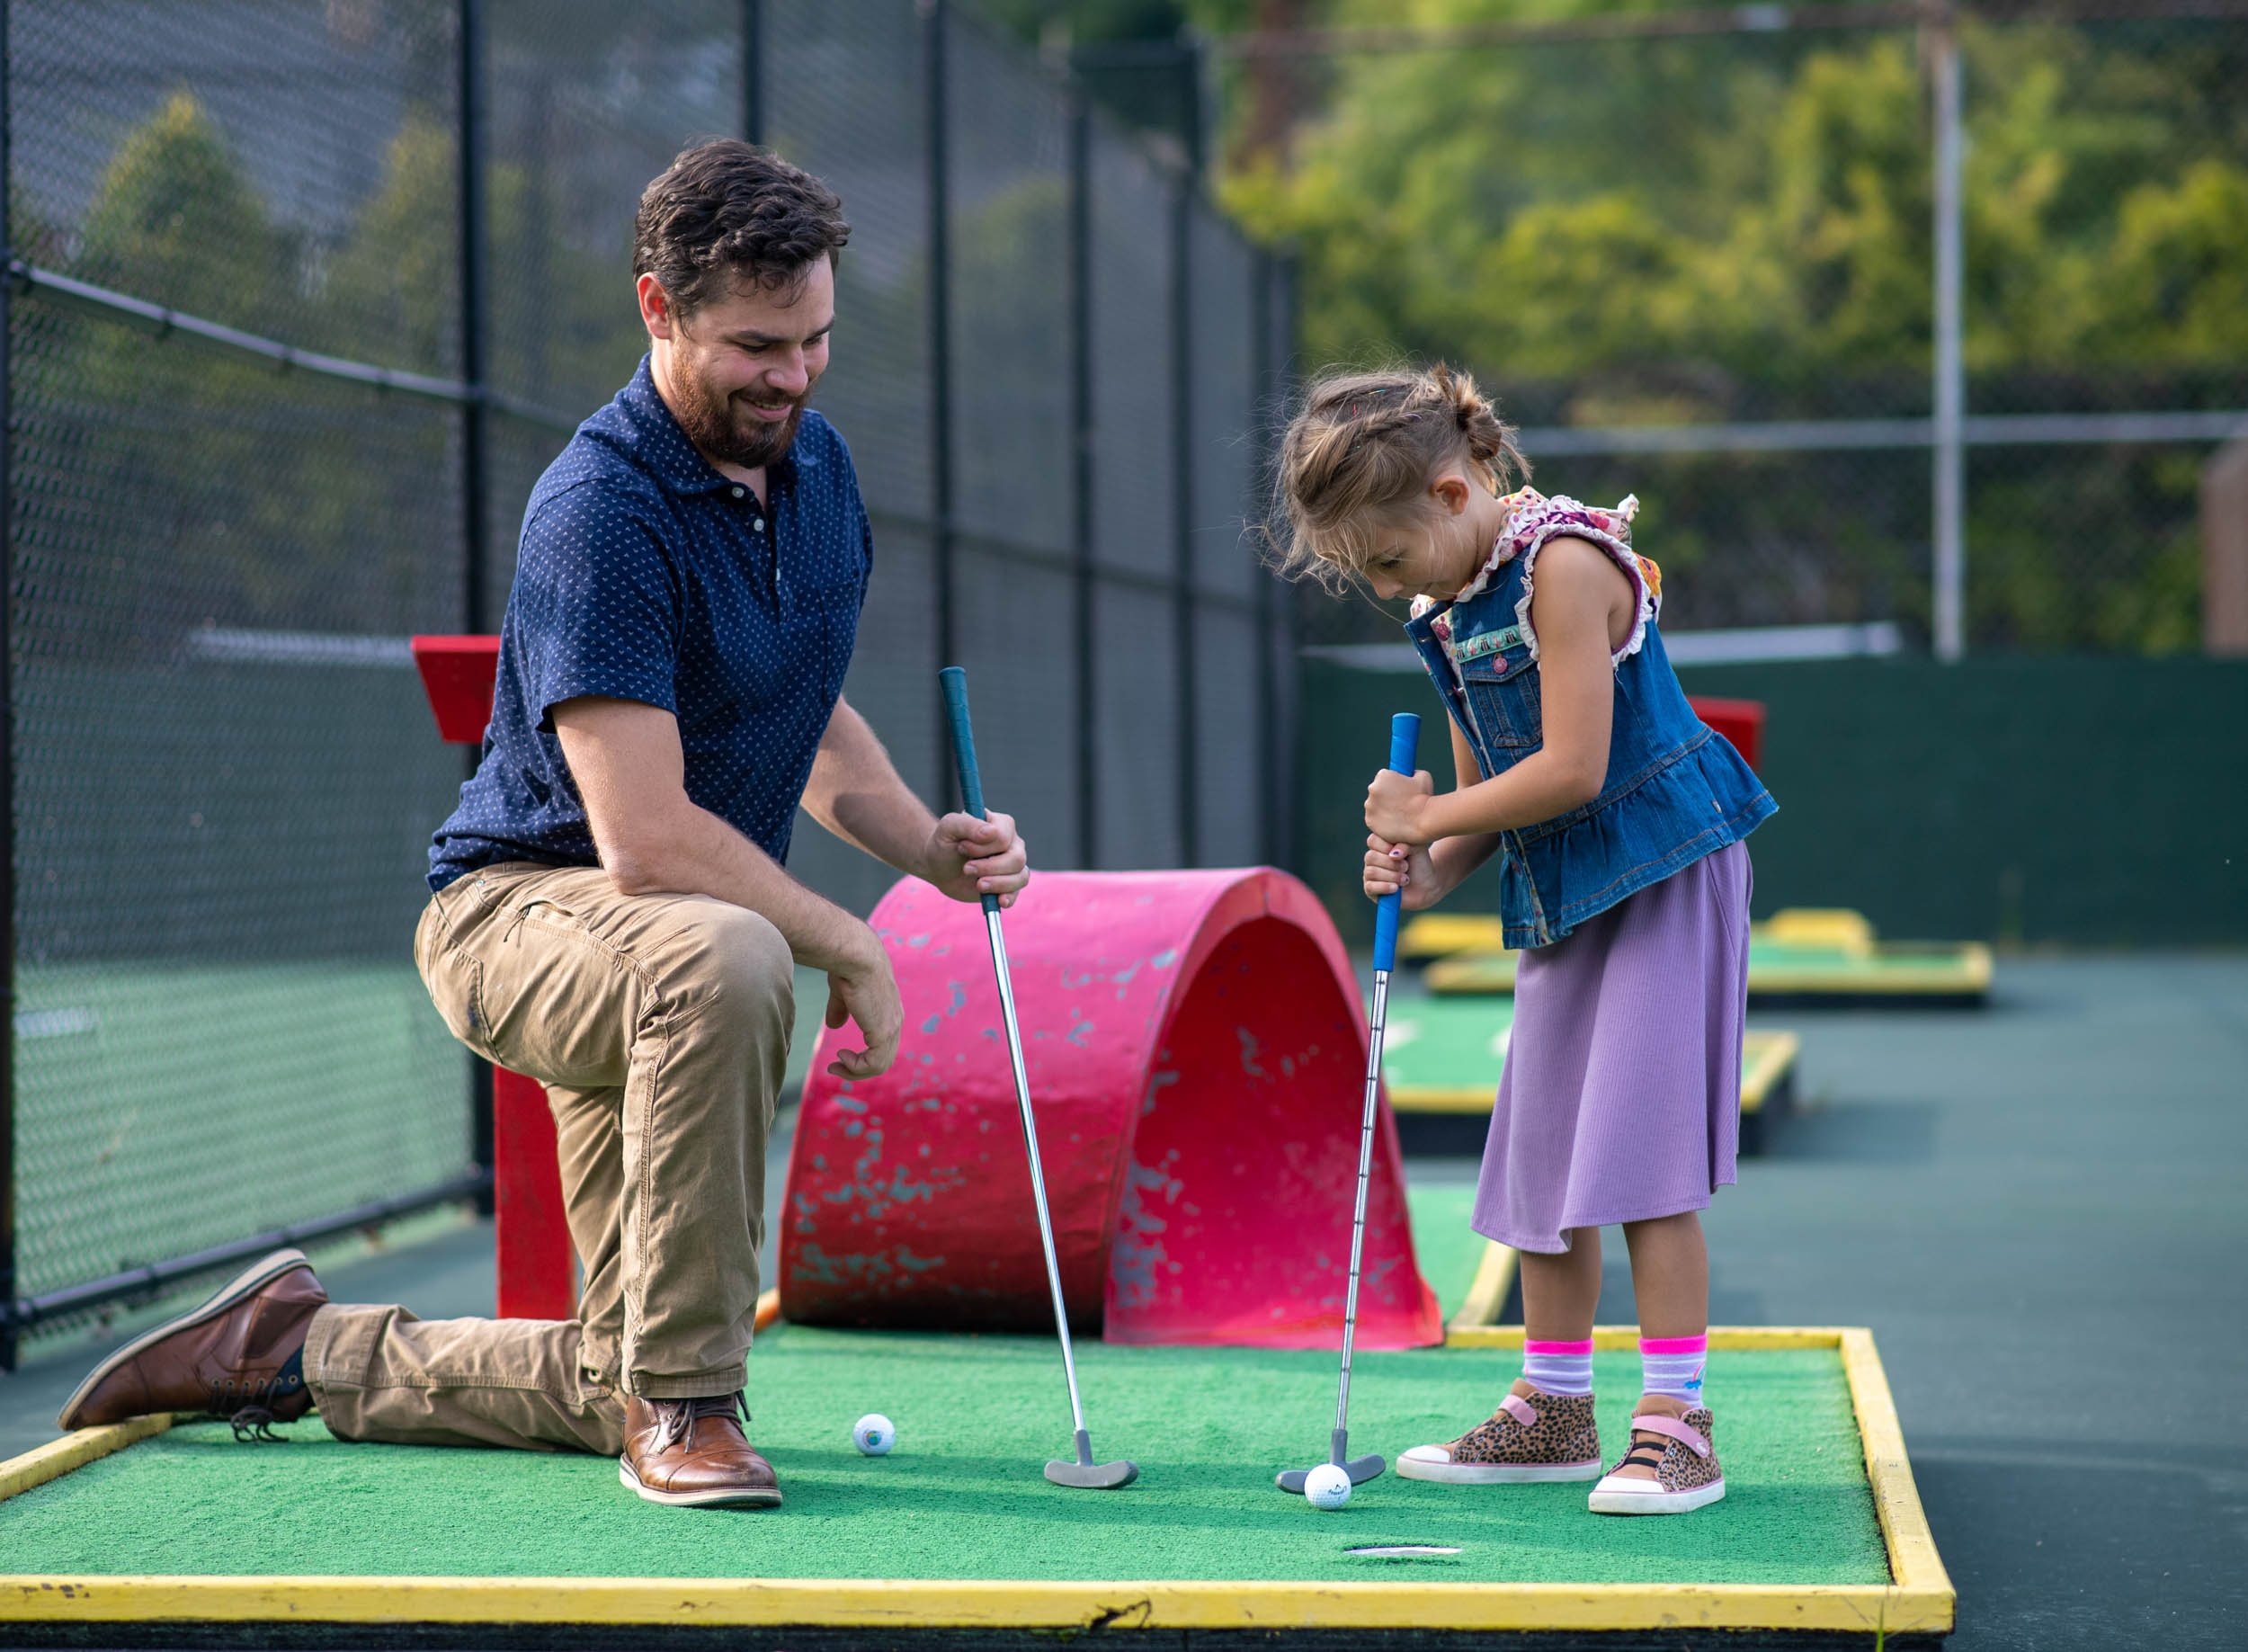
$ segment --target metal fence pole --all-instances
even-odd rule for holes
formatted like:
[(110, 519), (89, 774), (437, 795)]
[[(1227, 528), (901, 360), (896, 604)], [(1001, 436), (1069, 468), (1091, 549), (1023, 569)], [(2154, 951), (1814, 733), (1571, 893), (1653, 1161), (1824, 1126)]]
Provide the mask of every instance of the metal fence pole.
[[(4, 991), (0, 991), (0, 1010), (6, 1017), (0, 1039), (0, 1308), (13, 1302), (16, 1270), (13, 1144), (15, 1103), (13, 1076), (15, 940), (13, 924), (14, 889), (14, 837), (13, 796), (15, 751), (13, 714), (13, 573), (11, 421), (12, 417), (10, 328), (12, 323), (13, 281), (0, 278), (0, 823), (6, 853), (0, 860), (0, 942), (5, 942)], [(9, 88), (13, 63), (8, 49), (10, 5), (0, 0), (0, 256), (13, 257), (12, 225), (6, 183), (13, 178)], [(17, 1361), (17, 1334), (12, 1320), (0, 1312), (0, 1371), (14, 1370)]]
[(1093, 348), (1092, 114), (1084, 86), (1073, 82), (1069, 94), (1068, 138), (1067, 273), (1073, 481), (1074, 628), (1076, 656), (1075, 751), (1078, 864), (1088, 871), (1099, 865), (1098, 771), (1099, 681), (1096, 653), (1095, 470)]
[[(1297, 736), (1301, 653), (1298, 644), (1299, 598), (1294, 586), (1279, 585), (1279, 621), (1277, 644), (1282, 665), (1275, 687), (1279, 701), (1275, 737), (1280, 773), (1275, 800), (1279, 821), (1277, 864), (1292, 871), (1301, 871), (1298, 863)], [(1298, 265), (1296, 254), (1289, 251), (1275, 259), (1274, 371), (1269, 386), (1277, 415), (1293, 403), (1299, 333)]]
[(1955, 25), (1948, 11), (1928, 31), (1936, 127), (1934, 197), (1934, 528), (1932, 623), (1934, 650), (1939, 658), (1956, 662), (1966, 651), (1963, 435), (1965, 393), (1962, 342), (1963, 268), (1961, 76)]
[(753, 145), (764, 143), (763, 0), (741, 0), (741, 64), (744, 138)]
[[(1277, 579), (1263, 565), (1260, 544), (1254, 586), (1256, 771), (1259, 783), (1258, 856), (1265, 863), (1279, 864), (1280, 762), (1277, 749), (1279, 662), (1275, 642)], [(1250, 300), (1250, 513), (1252, 537), (1258, 535), (1263, 518), (1262, 493), (1270, 466), (1273, 434), (1273, 286), (1276, 277), (1275, 261), (1264, 251), (1253, 252)]]
[[(948, 0), (919, 0), (924, 51), (924, 102), (928, 218), (928, 334), (931, 436), (930, 440), (934, 632), (937, 663), (941, 666), (958, 664), (954, 596), (953, 493), (952, 481), (946, 53), (948, 29)], [(933, 745), (935, 799), (946, 799), (954, 782), (941, 701), (932, 695), (937, 737)]]
[[(483, 67), (483, 0), (459, 0), (457, 17), (457, 136), (461, 376), (472, 395), (461, 406), (463, 534), (464, 631), (478, 635), (490, 630), (486, 485), (486, 343), (484, 326), (485, 147)], [(486, 1062), (469, 1059), (470, 1162), (482, 1168), (495, 1164), (492, 1071)], [(495, 1208), (495, 1194), (488, 1190), (478, 1197), (478, 1213), (489, 1216)], [(473, 776), (480, 753), (472, 748), (467, 757), (468, 772)]]
[(1196, 460), (1193, 422), (1192, 221), (1200, 167), (1199, 54), (1190, 40), (1182, 38), (1177, 61), (1187, 162), (1175, 181), (1172, 202), (1170, 305), (1169, 317), (1174, 521), (1174, 630), (1176, 705), (1176, 803), (1181, 865), (1199, 866), (1199, 685), (1193, 545)]

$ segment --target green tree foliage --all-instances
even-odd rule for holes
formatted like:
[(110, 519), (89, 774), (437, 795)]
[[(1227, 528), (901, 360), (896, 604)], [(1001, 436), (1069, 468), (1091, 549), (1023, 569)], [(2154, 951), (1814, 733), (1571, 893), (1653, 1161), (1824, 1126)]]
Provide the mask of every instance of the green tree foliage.
[[(1258, 234), (1302, 250), (1305, 351), (1315, 361), (1440, 354), (1473, 364), (1528, 421), (1589, 424), (1924, 413), (1931, 330), (1931, 143), (1924, 78), (1911, 36), (1835, 34), (1583, 43), (1342, 58), (1287, 166), (1267, 157), (1224, 181), (1227, 202)], [(2248, 389), (2248, 120), (2237, 94), (2243, 49), (2202, 25), (2101, 31), (2027, 25), (1966, 28), (1967, 345), (1972, 405), (1993, 411), (2238, 404)], [(2140, 449), (1977, 457), (1969, 534), (1976, 627), (1985, 640), (2045, 647), (2185, 647), (2193, 636), (2190, 454)], [(1786, 559), (1823, 513), (1812, 489), (1792, 531), (1744, 507), (1687, 522), (1651, 495), (1647, 523), (1674, 528), (1673, 556), (1738, 554), (1752, 567)], [(1325, 22), (1390, 25), (1613, 9), (1584, 0), (1536, 7), (1499, 0), (1337, 0)], [(1887, 542), (1854, 550), (1889, 569), (1852, 597), (1912, 618), (1918, 604), (1889, 575), (1925, 551)], [(1759, 486), (1784, 492), (1823, 466), (1760, 469)], [(1849, 614), (1830, 588), (1798, 589), (1806, 613)], [(2129, 549), (2100, 558), (2084, 542), (2089, 522)], [(1717, 509), (1717, 488), (1669, 478)], [(1824, 510), (1832, 545), (1849, 536)]]

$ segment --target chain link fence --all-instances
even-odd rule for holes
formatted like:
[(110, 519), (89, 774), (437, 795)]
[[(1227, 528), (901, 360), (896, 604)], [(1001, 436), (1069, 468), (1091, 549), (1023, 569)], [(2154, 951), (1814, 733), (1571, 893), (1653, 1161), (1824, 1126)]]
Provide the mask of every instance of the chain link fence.
[[(410, 965), (428, 835), (451, 807), (462, 759), (439, 744), (406, 651), (409, 635), (497, 627), (527, 492), (574, 425), (626, 380), (644, 345), (629, 292), (630, 218), (641, 186), (691, 140), (748, 130), (835, 187), (852, 221), (833, 364), (817, 402), (850, 442), (877, 531), (877, 570), (847, 690), (931, 801), (949, 800), (932, 681), (941, 663), (970, 670), (991, 787), (1047, 867), (1245, 863), (1281, 853), (1287, 615), (1241, 535), (1289, 319), (1285, 272), (1209, 209), (1191, 177), (1116, 130), (1078, 92), (964, 10), (924, 0), (7, 0), (8, 483), (13, 1018), (0, 1213), (0, 1351), (165, 1292), (270, 1238), (338, 1232), (477, 1187), (470, 1077)], [(807, 829), (794, 870), (862, 912), (893, 875)]]

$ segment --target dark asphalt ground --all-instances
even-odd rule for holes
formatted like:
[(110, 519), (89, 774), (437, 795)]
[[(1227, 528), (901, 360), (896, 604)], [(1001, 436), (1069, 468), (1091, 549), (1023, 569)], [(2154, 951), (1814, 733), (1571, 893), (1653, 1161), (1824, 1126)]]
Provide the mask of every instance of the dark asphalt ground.
[[(1960, 1594), (1955, 1651), (2240, 1648), (2248, 1635), (2248, 955), (2141, 955), (2005, 961), (1986, 1012), (1777, 1012), (1751, 1018), (1803, 1033), (1802, 1089), (1810, 1103), (1710, 1213), (1715, 1322), (1869, 1325), (1882, 1350), (1937, 1542)], [(339, 1299), (402, 1300), (427, 1317), (486, 1310), (493, 1298), (489, 1228), (468, 1227), (329, 1273)], [(0, 1381), (0, 1458), (51, 1438), (54, 1407), (100, 1349), (94, 1343), (45, 1356)], [(1603, 1321), (1633, 1317), (1619, 1236), (1612, 1236)], [(1415, 1175), (1470, 1176), (1469, 1160), (1423, 1160)]]

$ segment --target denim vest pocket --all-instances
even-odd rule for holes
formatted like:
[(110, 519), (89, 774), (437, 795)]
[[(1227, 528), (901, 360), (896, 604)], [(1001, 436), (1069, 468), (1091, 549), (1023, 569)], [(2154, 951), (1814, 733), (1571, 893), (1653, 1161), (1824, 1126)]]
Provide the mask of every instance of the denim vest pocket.
[(1492, 747), (1512, 752), (1499, 767), (1509, 765), (1542, 743), (1542, 697), (1538, 665), (1526, 645), (1509, 651), (1488, 655), (1463, 663), (1459, 673), (1476, 728)]

